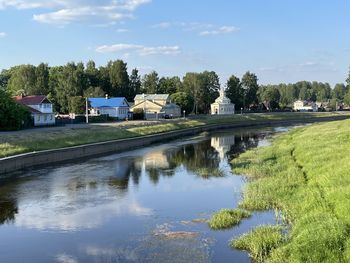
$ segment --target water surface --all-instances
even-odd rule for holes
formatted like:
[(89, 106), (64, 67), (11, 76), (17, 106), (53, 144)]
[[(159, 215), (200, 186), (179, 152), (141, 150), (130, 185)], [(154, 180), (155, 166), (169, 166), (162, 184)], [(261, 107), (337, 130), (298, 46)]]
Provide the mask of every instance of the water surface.
[[(230, 161), (248, 148), (266, 145), (270, 136), (274, 133), (285, 129), (267, 128), (258, 130), (230, 130), (201, 135), (141, 149), (80, 162), (32, 170), (18, 173), (15, 178), (1, 179), (0, 184), (0, 262), (63, 262), (67, 263), (88, 262), (250, 262), (247, 253), (229, 248), (228, 243), (230, 239), (239, 235), (259, 224), (274, 223), (275, 219), (273, 212), (256, 213), (249, 219), (244, 221), (237, 227), (224, 231), (211, 231), (204, 221), (210, 217), (212, 213), (222, 208), (237, 208), (245, 181), (243, 177), (231, 173)], [(184, 235), (177, 238), (179, 231)]]

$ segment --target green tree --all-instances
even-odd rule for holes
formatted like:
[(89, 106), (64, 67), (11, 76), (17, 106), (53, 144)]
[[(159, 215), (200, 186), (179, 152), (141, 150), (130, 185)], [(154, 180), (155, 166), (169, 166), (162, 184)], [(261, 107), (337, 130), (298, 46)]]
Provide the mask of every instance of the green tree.
[(146, 74), (144, 75), (142, 79), (142, 90), (144, 93), (151, 94), (158, 94), (160, 93), (159, 86), (159, 77), (157, 72), (155, 71), (150, 72), (152, 73)]
[(109, 62), (108, 69), (109, 67), (109, 76), (111, 87), (111, 88), (108, 94), (112, 97), (125, 97), (129, 98), (130, 97), (129, 90), (129, 76), (127, 70), (127, 64), (125, 63), (121, 60), (118, 60), (113, 62)]
[(55, 94), (56, 101), (59, 105), (59, 108), (62, 113), (69, 113), (69, 98), (76, 96), (82, 96), (85, 88), (86, 82), (84, 71), (84, 66), (80, 63), (76, 65), (75, 63), (68, 63), (67, 65), (59, 69), (56, 73), (57, 74)]
[(74, 96), (69, 98), (69, 112), (71, 113), (80, 114), (84, 114), (86, 110), (86, 100), (84, 97), (78, 96)]
[(19, 65), (21, 66), (17, 66), (10, 69), (11, 73), (11, 76), (8, 82), (8, 89), (11, 93), (13, 95), (20, 95), (21, 93), (25, 95), (39, 95), (35, 93), (37, 93), (36, 78), (36, 68), (32, 65)]
[(35, 87), (36, 85), (36, 90), (32, 92), (35, 93), (37, 95), (48, 95), (50, 91), (49, 88), (49, 69), (48, 64), (41, 63), (35, 68), (36, 82)]
[(165, 94), (173, 94), (177, 92), (182, 91), (182, 83), (180, 78), (176, 76), (172, 77), (164, 77), (160, 78), (159, 83), (159, 89), (160, 93)]
[(345, 96), (347, 92), (347, 90), (346, 86), (342, 83), (337, 83), (339, 84), (336, 84), (332, 92), (332, 98), (335, 99), (340, 102), (344, 101)]
[(133, 100), (136, 95), (141, 93), (141, 79), (136, 68), (134, 68), (131, 73), (130, 77), (129, 88), (130, 94), (129, 98), (126, 99), (129, 101), (133, 101)]
[(267, 85), (269, 86), (261, 87), (260, 92), (260, 96), (261, 102), (263, 102), (268, 110), (279, 108), (279, 102), (281, 97), (280, 94), (279, 89), (275, 86), (271, 85)]
[(0, 130), (17, 130), (27, 125), (30, 121), (30, 113), (27, 108), (17, 103), (12, 99), (11, 95), (4, 91), (5, 90), (0, 89)]
[(176, 93), (175, 93), (170, 96), (173, 103), (174, 103), (181, 107), (181, 111), (183, 112), (185, 110), (187, 114), (192, 113), (190, 112), (194, 109), (193, 108), (194, 101), (192, 96), (183, 92), (178, 92)]
[(251, 73), (248, 71), (243, 75), (241, 83), (244, 91), (243, 103), (244, 107), (245, 108), (252, 104), (256, 104), (258, 102), (257, 93), (259, 87), (258, 84), (258, 80), (257, 76), (253, 73)]
[(228, 79), (226, 86), (227, 86), (226, 91), (226, 95), (231, 101), (231, 102), (235, 104), (235, 108), (238, 109), (242, 108), (243, 106), (243, 97), (244, 91), (241, 85), (240, 80), (239, 78), (233, 75)]
[(99, 87), (100, 83), (99, 82), (99, 71), (96, 67), (95, 63), (93, 60), (89, 60), (86, 64), (86, 67), (85, 71), (87, 86), (90, 87)]
[(90, 87), (83, 92), (84, 97), (105, 97), (106, 94), (105, 93), (100, 87), (94, 87), (92, 86)]

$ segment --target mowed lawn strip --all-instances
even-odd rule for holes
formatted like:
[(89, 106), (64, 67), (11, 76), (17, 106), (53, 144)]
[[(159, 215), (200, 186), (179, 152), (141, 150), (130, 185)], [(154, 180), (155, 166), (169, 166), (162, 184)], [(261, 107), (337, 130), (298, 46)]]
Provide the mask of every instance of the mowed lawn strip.
[[(146, 135), (159, 133), (176, 130), (207, 125), (230, 123), (244, 123), (258, 121), (304, 120), (306, 119), (338, 116), (341, 114), (335, 113), (272, 113), (268, 114), (246, 114), (242, 115), (238, 114), (233, 116), (215, 116), (211, 117), (207, 116), (196, 119), (183, 119), (160, 122), (150, 122), (146, 125), (142, 124), (138, 125), (133, 122), (126, 122), (121, 125), (115, 125), (111, 124), (103, 125), (90, 125), (84, 128), (70, 128), (58, 130), (54, 128), (50, 129), (49, 128), (28, 130), (21, 131), (0, 133), (0, 158), (6, 157), (18, 154), (43, 150), (54, 149), (112, 140), (129, 138)], [(350, 113), (344, 113), (340, 115), (345, 115), (350, 117)]]
[[(258, 262), (350, 262), (350, 138), (350, 120), (341, 121), (318, 124), (302, 128), (295, 129), (285, 134), (277, 136), (271, 146), (254, 149), (243, 154), (232, 162), (234, 167), (234, 172), (252, 177), (246, 187), (240, 207), (250, 210), (278, 209), (282, 214), (282, 218), (285, 223), (284, 237), (268, 250), (258, 252), (259, 244), (252, 244), (256, 242), (262, 242), (260, 238), (254, 238), (259, 232), (251, 232), (244, 240), (249, 240), (249, 243), (236, 241), (236, 246), (251, 251), (252, 256), (259, 255)], [(254, 247), (254, 252), (250, 249)]]

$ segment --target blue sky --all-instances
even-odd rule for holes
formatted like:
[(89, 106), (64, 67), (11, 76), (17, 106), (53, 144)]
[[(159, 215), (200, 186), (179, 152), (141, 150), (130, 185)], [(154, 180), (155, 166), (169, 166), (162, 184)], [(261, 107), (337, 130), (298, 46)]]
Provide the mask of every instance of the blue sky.
[(317, 1), (297, 0), (215, 0), (200, 1), (189, 0), (61, 0), (0, 0), (0, 69), (20, 64), (47, 62), (51, 66), (64, 64), (71, 61), (77, 62), (92, 59), (99, 65), (104, 65), (108, 60), (122, 59), (128, 63), (129, 70), (137, 66), (142, 74), (155, 70), (161, 75), (168, 76), (176, 75), (182, 76), (187, 72), (213, 70), (219, 73), (222, 85), (231, 74), (241, 76), (248, 70), (257, 74), (260, 84), (295, 82), (303, 80), (328, 82), (332, 84), (345, 81), (350, 65), (350, 15), (350, 1), (342, 0), (321, 0)]

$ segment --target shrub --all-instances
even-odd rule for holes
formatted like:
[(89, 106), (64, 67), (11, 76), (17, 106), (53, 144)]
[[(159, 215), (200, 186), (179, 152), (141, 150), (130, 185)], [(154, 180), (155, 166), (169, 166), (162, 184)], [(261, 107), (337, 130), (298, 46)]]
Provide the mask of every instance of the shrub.
[(241, 219), (250, 217), (251, 216), (250, 212), (244, 210), (236, 209), (222, 209), (217, 213), (212, 216), (208, 223), (209, 227), (216, 230), (221, 229), (227, 229), (231, 227), (240, 223)]
[(28, 109), (24, 106), (17, 103), (12, 99), (10, 95), (3, 90), (0, 90), (0, 130), (16, 130), (30, 125), (31, 121), (30, 113)]

